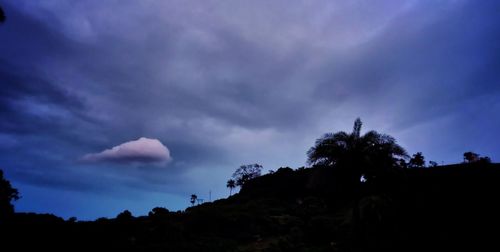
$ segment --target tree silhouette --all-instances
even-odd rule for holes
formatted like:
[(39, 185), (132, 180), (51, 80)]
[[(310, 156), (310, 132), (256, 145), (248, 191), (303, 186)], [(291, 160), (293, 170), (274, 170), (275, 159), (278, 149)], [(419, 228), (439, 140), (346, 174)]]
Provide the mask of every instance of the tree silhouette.
[(163, 217), (168, 216), (168, 215), (170, 212), (167, 208), (161, 207), (156, 207), (152, 209), (148, 214), (149, 217)]
[(232, 194), (232, 190), (236, 187), (236, 183), (235, 180), (231, 179), (230, 178), (227, 182), (226, 186), (230, 189), (230, 194), (229, 196), (233, 195)]
[(191, 203), (193, 207), (197, 199), (198, 198), (196, 194), (192, 194), (190, 199), (190, 203)]
[(487, 156), (483, 156), (485, 157), (480, 157), (478, 161), (478, 162), (482, 163), (486, 163), (487, 164), (491, 163), (491, 159)]
[(379, 171), (396, 166), (401, 158), (407, 158), (407, 154), (405, 150), (397, 144), (395, 139), (389, 135), (381, 134), (375, 131), (370, 131), (361, 136), (362, 121), (358, 118), (354, 122), (353, 130), (350, 134), (343, 131), (325, 134), (322, 138), (317, 139), (315, 145), (307, 152), (309, 165), (326, 166), (344, 170), (344, 175), (347, 175), (352, 182), (359, 182), (362, 175), (367, 181), (373, 178)]
[(411, 168), (421, 168), (425, 167), (425, 159), (422, 153), (423, 152), (417, 152), (417, 153), (413, 155), (409, 162), (410, 169)]
[(337, 169), (337, 176), (341, 176), (342, 180), (346, 182), (354, 198), (353, 203), (352, 222), (352, 226), (355, 239), (353, 241), (354, 246), (359, 246), (360, 242), (359, 240), (361, 232), (359, 203), (361, 199), (361, 184), (370, 182), (372, 185), (379, 180), (383, 182), (385, 175), (401, 164), (400, 160), (408, 157), (406, 152), (402, 147), (397, 144), (395, 139), (389, 135), (381, 134), (375, 131), (370, 131), (361, 136), (362, 121), (358, 118), (354, 121), (353, 131), (349, 134), (343, 131), (335, 133), (327, 133), (321, 138), (317, 139), (315, 145), (307, 152), (309, 165), (331, 167)]
[(14, 207), (11, 202), (19, 199), (20, 197), (17, 189), (13, 188), (8, 180), (4, 178), (4, 175), (2, 170), (0, 170), (0, 221), (5, 218), (14, 213)]
[(133, 217), (132, 213), (128, 210), (124, 210), (124, 211), (118, 214), (116, 218), (119, 221), (129, 221), (133, 219)]
[(479, 154), (478, 154), (470, 151), (463, 153), (464, 162), (470, 163), (475, 162), (479, 160)]
[(247, 165), (242, 165), (234, 172), (232, 176), (235, 181), (237, 186), (242, 186), (248, 181), (255, 178), (260, 176), (263, 166), (258, 164), (251, 164)]
[(1, 6), (0, 7), (0, 23), (1, 23), (5, 22), (6, 18), (5, 14)]

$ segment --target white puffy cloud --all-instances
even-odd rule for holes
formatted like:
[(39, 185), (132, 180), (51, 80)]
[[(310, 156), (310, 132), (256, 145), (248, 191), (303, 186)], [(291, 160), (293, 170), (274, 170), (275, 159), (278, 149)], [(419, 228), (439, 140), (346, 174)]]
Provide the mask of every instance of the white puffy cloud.
[(142, 137), (137, 140), (126, 142), (98, 153), (93, 153), (87, 154), (81, 158), (81, 161), (88, 162), (103, 162), (126, 163), (166, 163), (172, 159), (169, 149), (157, 139), (153, 139)]

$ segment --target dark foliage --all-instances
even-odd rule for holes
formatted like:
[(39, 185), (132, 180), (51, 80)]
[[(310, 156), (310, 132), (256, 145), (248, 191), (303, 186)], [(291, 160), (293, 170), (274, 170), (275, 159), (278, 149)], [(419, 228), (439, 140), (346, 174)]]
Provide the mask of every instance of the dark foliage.
[(0, 170), (0, 223), (14, 213), (14, 206), (12, 205), (12, 201), (18, 200), (20, 197), (17, 189), (13, 188), (8, 180), (4, 178), (4, 175), (2, 170)]
[[(148, 216), (134, 217), (126, 210), (115, 219), (102, 218), (95, 221), (67, 221), (52, 215), (18, 213), (13, 216), (7, 224), (1, 226), (2, 248), (14, 248), (23, 252), (35, 243), (40, 250), (141, 251), (448, 251), (458, 250), (485, 251), (496, 244), (497, 234), (496, 229), (500, 223), (500, 207), (496, 202), (500, 189), (497, 182), (500, 178), (500, 164), (477, 163), (401, 170), (401, 174), (396, 173), (383, 184), (363, 182), (359, 195), (352, 194), (342, 181), (335, 179), (336, 170), (328, 168), (297, 169), (281, 168), (272, 174), (267, 174), (251, 180), (233, 197), (189, 208), (184, 212), (171, 212), (164, 208), (154, 208)], [(359, 218), (353, 218), (354, 206), (359, 207)], [(351, 203), (359, 197), (359, 204)]]
[(464, 162), (468, 162), (469, 163), (475, 162), (479, 160), (479, 155), (476, 153), (472, 152), (468, 151), (470, 152), (466, 152), (463, 154)]
[(413, 155), (408, 164), (410, 168), (421, 168), (425, 167), (425, 159), (422, 153), (423, 152), (417, 152), (417, 153)]
[(160, 217), (169, 216), (167, 215), (171, 212), (167, 209), (162, 207), (155, 207), (149, 212), (148, 216), (151, 217)]
[(6, 18), (5, 14), (1, 6), (0, 7), (0, 23), (1, 23), (5, 22)]
[(236, 186), (236, 181), (232, 179), (229, 179), (226, 184), (226, 187), (229, 188), (230, 192), (229, 196), (232, 196), (232, 191)]
[(389, 135), (381, 134), (375, 131), (370, 131), (361, 136), (362, 121), (358, 118), (354, 123), (352, 134), (341, 131), (334, 133), (328, 133), (316, 141), (315, 145), (308, 152), (308, 162), (313, 165), (333, 168), (339, 171), (338, 176), (342, 176), (342, 179), (350, 182), (355, 188), (359, 182), (361, 176), (369, 180), (373, 180), (384, 176), (395, 168), (400, 168), (398, 161), (407, 157), (406, 151), (402, 147), (397, 144), (395, 139)]
[(133, 219), (133, 217), (132, 213), (128, 210), (124, 210), (124, 211), (118, 214), (116, 218), (119, 221), (129, 221)]
[(190, 202), (192, 205), (193, 207), (196, 202), (198, 198), (196, 194), (192, 194), (190, 198)]
[(470, 152), (466, 152), (463, 154), (464, 162), (467, 163), (473, 163), (477, 162), (484, 163), (491, 163), (491, 159), (489, 157), (485, 156), (481, 157), (479, 154), (472, 152), (468, 151)]
[(242, 165), (234, 172), (232, 176), (234, 181), (235, 181), (237, 186), (242, 186), (249, 181), (260, 176), (261, 176), (262, 165), (256, 164), (250, 164), (248, 165)]

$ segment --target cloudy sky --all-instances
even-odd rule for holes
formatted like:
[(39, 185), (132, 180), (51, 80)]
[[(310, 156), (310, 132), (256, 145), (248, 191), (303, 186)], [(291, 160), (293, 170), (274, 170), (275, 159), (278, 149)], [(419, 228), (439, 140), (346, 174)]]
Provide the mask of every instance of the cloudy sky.
[(76, 216), (80, 219), (113, 216), (127, 208), (137, 215), (146, 214), (152, 207), (163, 206), (173, 210), (183, 209), (189, 205), (189, 196), (194, 193), (208, 201), (210, 190), (214, 199), (228, 196), (225, 182), (240, 164), (261, 163), (265, 171), (283, 166), (297, 167), (305, 165), (306, 152), (323, 133), (351, 129), (355, 117), (362, 117), (365, 130), (373, 129), (393, 136), (411, 153), (422, 151), (427, 160), (448, 163), (461, 162), (463, 151), (474, 151), (498, 161), (500, 157), (498, 131), (500, 127), (500, 2), (455, 0), (451, 1), (289, 1), (222, 1), (214, 0), (192, 1), (132, 1), (0, 0), (7, 18), (0, 26), (0, 167), (24, 197), (15, 204), (18, 211), (50, 212), (65, 217)]

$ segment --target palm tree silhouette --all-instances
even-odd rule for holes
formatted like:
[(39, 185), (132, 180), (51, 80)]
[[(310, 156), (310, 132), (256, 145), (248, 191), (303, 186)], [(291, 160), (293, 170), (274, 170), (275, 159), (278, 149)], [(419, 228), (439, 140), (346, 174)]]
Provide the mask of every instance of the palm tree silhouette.
[(190, 203), (191, 203), (193, 207), (197, 199), (198, 198), (196, 194), (192, 194), (190, 199)]
[(400, 146), (396, 142), (394, 138), (388, 135), (379, 133), (375, 131), (370, 131), (363, 135), (361, 133), (362, 122), (358, 117), (354, 123), (353, 132), (349, 134), (343, 131), (325, 134), (322, 138), (316, 140), (315, 145), (308, 152), (308, 163), (312, 165), (333, 167), (339, 169), (344, 170), (346, 175), (349, 175), (351, 180), (359, 182), (362, 176), (368, 180), (381, 170), (393, 168), (399, 158), (408, 158), (406, 151)]
[(235, 180), (231, 179), (230, 178), (227, 182), (227, 186), (226, 184), (227, 188), (231, 189), (230, 190), (230, 194), (229, 196), (233, 195), (232, 194), (232, 190), (236, 187), (236, 184)]
[(401, 158), (406, 159), (408, 158), (406, 151), (396, 143), (395, 139), (389, 135), (381, 134), (375, 131), (370, 131), (361, 136), (362, 121), (358, 118), (354, 122), (353, 132), (349, 134), (342, 131), (335, 133), (327, 133), (321, 138), (316, 140), (315, 145), (308, 152), (308, 163), (312, 165), (335, 168), (338, 172), (337, 174), (351, 187), (353, 196), (353, 201), (352, 224), (355, 240), (353, 241), (355, 246), (359, 246), (360, 223), (360, 215), (359, 204), (361, 197), (361, 183), (369, 181), (376, 180), (377, 176), (398, 167), (398, 163)]

